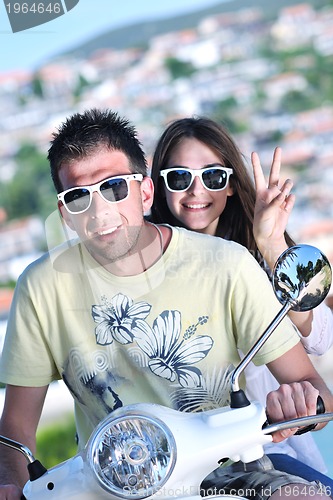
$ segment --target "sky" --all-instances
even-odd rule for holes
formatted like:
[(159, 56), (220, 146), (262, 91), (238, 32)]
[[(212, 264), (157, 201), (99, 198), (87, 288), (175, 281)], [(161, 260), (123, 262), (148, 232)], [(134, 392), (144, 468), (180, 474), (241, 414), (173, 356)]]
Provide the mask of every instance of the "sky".
[[(221, 3), (217, 0), (168, 0), (164, 2), (156, 0), (79, 0), (77, 5), (63, 15), (42, 25), (14, 33), (12, 31), (5, 6), (9, 0), (0, 1), (0, 73), (16, 70), (32, 70), (50, 57), (71, 48), (108, 30), (131, 24), (135, 22), (173, 16), (177, 14), (182, 14)], [(63, 0), (58, 0), (64, 4)]]

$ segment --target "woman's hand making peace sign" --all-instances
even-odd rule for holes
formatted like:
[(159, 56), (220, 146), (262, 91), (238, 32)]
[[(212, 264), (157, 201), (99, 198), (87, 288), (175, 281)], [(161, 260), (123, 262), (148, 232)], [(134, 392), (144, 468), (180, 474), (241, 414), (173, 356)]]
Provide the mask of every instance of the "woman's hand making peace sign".
[(274, 152), (273, 159), (269, 175), (268, 184), (265, 178), (258, 154), (254, 151), (251, 156), (256, 192), (256, 201), (254, 211), (253, 231), (256, 242), (261, 253), (270, 267), (274, 266), (277, 257), (288, 247), (284, 235), (290, 214), (293, 208), (295, 201), (295, 195), (290, 193), (294, 183), (290, 179), (280, 182), (281, 154), (281, 148), (277, 147)]
[[(288, 248), (284, 233), (292, 210), (295, 202), (295, 195), (291, 194), (291, 190), (293, 186), (293, 182), (289, 178), (283, 182), (280, 181), (281, 155), (281, 148), (277, 147), (274, 152), (272, 163), (267, 184), (260, 162), (259, 155), (255, 152), (252, 153), (251, 158), (253, 169), (256, 192), (256, 199), (254, 211), (253, 232), (259, 250), (271, 270), (273, 270), (276, 260), (281, 253)], [(300, 332), (306, 338), (311, 332), (313, 316), (313, 311), (303, 312), (294, 312), (290, 311), (289, 316)]]

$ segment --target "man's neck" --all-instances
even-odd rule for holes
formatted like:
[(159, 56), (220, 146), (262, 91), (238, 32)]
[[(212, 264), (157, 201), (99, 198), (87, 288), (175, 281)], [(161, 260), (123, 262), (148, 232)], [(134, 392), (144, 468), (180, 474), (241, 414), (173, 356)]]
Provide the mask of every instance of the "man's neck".
[(167, 241), (164, 241), (164, 229), (161, 231), (160, 227), (148, 222), (145, 222), (142, 227), (138, 240), (135, 245), (127, 255), (120, 259), (114, 262), (105, 264), (104, 267), (111, 273), (118, 276), (133, 276), (142, 274), (150, 268), (162, 258), (165, 249), (171, 238), (171, 231), (168, 229), (166, 233), (168, 237)]

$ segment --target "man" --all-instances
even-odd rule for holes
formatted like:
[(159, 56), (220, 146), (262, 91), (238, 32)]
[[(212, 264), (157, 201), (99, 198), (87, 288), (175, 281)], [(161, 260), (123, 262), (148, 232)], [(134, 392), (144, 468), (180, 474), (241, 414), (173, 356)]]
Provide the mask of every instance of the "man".
[[(51, 251), (26, 269), (17, 284), (0, 367), (0, 379), (7, 384), (6, 401), (0, 425), (0, 433), (25, 444), (34, 452), (36, 431), (48, 385), (52, 380), (63, 378), (74, 397), (79, 446), (83, 447), (95, 425), (117, 407), (136, 402), (153, 402), (187, 411), (212, 408), (212, 401), (221, 406), (227, 404), (228, 394), (225, 376), (238, 361), (238, 349), (246, 353), (274, 317), (279, 307), (265, 275), (246, 249), (237, 244), (163, 225), (157, 226), (145, 221), (144, 214), (149, 211), (153, 198), (153, 184), (147, 173), (146, 161), (135, 131), (127, 121), (108, 111), (92, 110), (69, 118), (54, 135), (48, 155), (53, 181), (58, 194), (58, 207), (64, 222), (78, 235), (78, 240)], [(319, 392), (329, 412), (333, 407), (332, 396), (308, 359), (290, 322), (286, 319), (256, 357), (258, 364), (267, 364), (282, 386), (267, 398), (267, 411), (273, 421), (315, 413)], [(0, 499), (19, 499), (22, 486), (27, 478), (25, 461), (14, 450), (1, 450)], [(296, 483), (310, 487), (308, 496), (317, 497), (321, 492), (305, 481), (276, 471), (258, 472), (254, 484), (259, 492), (269, 485), (274, 497), (284, 496), (284, 486)], [(253, 472), (242, 473), (242, 491), (253, 478)], [(292, 430), (275, 434), (276, 442), (291, 435)]]

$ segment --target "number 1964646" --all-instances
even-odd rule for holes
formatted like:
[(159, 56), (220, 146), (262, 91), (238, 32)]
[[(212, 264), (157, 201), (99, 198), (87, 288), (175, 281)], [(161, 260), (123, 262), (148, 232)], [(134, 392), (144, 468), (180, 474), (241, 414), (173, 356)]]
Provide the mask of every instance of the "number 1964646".
[(47, 4), (40, 2), (36, 2), (30, 5), (27, 3), (10, 2), (6, 4), (7, 11), (10, 15), (11, 13), (18, 14), (41, 14), (45, 13), (54, 14), (58, 14), (62, 12), (62, 7), (60, 3), (54, 3), (50, 2)]

